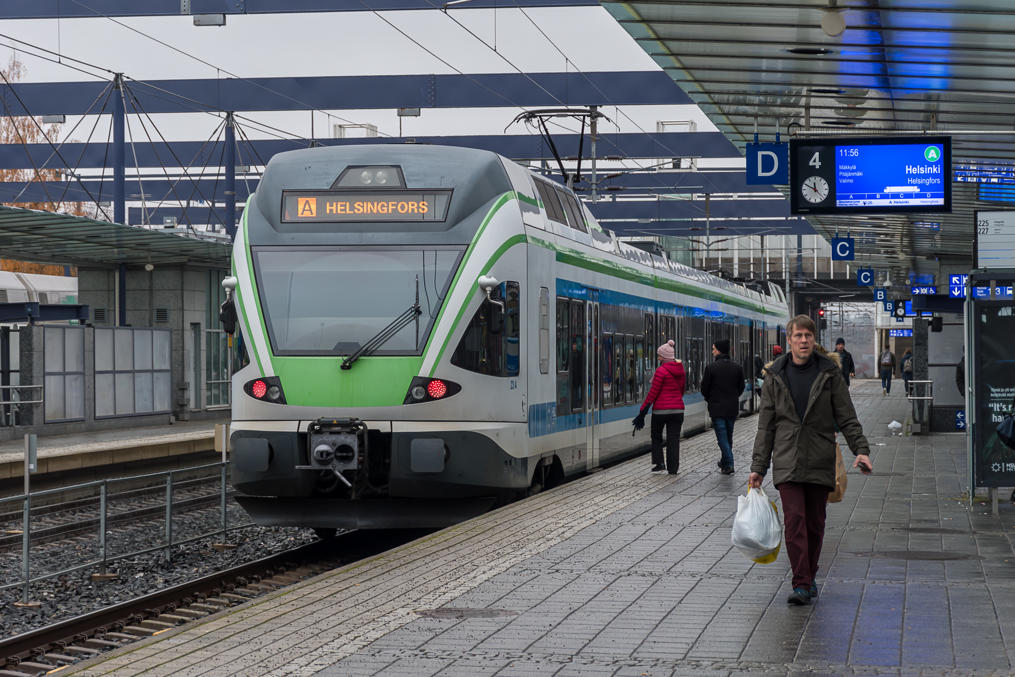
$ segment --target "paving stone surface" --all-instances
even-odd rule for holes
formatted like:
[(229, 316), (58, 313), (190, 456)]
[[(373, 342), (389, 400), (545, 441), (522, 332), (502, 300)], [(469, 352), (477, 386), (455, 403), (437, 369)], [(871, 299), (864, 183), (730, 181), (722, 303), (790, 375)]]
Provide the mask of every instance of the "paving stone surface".
[[(784, 551), (772, 565), (756, 565), (729, 545), (737, 495), (744, 492), (756, 419), (740, 419), (734, 432), (738, 474), (726, 476), (717, 472), (718, 448), (711, 433), (683, 441), (680, 475), (650, 474), (646, 455), (435, 534), (362, 563), (331, 572), (286, 591), (244, 605), (81, 666), (77, 674), (160, 675), (482, 676), (805, 675), (1011, 675), (1015, 670), (1015, 509), (1004, 494), (997, 518), (981, 498), (971, 508), (965, 498), (965, 438), (962, 434), (891, 435), (887, 423), (905, 420), (909, 407), (901, 393), (884, 397), (877, 381), (858, 381), (853, 388), (854, 400), (872, 446), (875, 475), (864, 477), (851, 468), (845, 501), (830, 506), (815, 605), (787, 607), (791, 571)], [(769, 495), (778, 501), (778, 493), (765, 482)]]

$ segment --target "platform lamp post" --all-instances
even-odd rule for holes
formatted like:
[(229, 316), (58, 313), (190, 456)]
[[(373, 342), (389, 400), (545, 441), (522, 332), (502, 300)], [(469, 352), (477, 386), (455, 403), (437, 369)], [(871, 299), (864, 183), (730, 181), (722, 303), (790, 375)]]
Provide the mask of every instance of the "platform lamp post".
[(236, 213), (235, 189), (236, 151), (234, 113), (230, 111), (226, 113), (224, 161), (225, 165), (225, 186), (224, 190), (225, 200), (225, 228), (230, 240), (234, 239), (236, 231)]
[[(113, 193), (114, 223), (125, 224), (125, 158), (124, 127), (125, 117), (123, 93), (123, 80), (121, 72), (114, 75), (112, 123), (113, 131)], [(121, 262), (118, 267), (117, 280), (117, 301), (118, 305), (117, 322), (118, 326), (126, 326), (126, 265)]]

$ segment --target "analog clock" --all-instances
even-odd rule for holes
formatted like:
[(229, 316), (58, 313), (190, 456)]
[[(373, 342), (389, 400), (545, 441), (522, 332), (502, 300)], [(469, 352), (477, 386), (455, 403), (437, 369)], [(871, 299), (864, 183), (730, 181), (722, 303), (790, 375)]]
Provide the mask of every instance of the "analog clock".
[(812, 176), (805, 179), (801, 187), (802, 196), (809, 202), (817, 204), (825, 200), (829, 194), (829, 184), (825, 179), (819, 176)]

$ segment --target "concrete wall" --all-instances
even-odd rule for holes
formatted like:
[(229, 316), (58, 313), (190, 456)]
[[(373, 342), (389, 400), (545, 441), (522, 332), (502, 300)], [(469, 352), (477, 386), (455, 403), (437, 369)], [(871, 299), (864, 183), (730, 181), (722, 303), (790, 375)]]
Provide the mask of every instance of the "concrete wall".
[[(217, 329), (217, 299), (209, 298), (209, 269), (179, 265), (159, 265), (149, 272), (139, 265), (126, 270), (126, 322), (129, 326), (172, 330), (172, 393), (174, 413), (179, 420), (205, 416), (206, 408), (203, 386), (205, 381), (204, 329)], [(116, 302), (116, 270), (79, 269), (79, 303), (91, 305), (94, 326), (115, 326), (117, 321)], [(96, 321), (95, 309), (106, 308), (105, 322)], [(226, 270), (212, 271), (216, 283), (227, 274)], [(201, 332), (195, 342), (195, 325)], [(214, 326), (208, 326), (210, 316), (215, 321)]]

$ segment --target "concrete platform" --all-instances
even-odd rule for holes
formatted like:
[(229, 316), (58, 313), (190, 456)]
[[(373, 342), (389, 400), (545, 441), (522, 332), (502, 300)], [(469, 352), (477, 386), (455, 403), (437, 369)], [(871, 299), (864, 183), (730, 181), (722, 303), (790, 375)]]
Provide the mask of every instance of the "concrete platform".
[[(228, 419), (184, 422), (163, 425), (74, 434), (39, 436), (37, 440), (38, 475), (106, 465), (128, 463), (215, 450), (215, 424), (228, 423)], [(0, 443), (0, 480), (22, 477), (24, 472), (24, 438)]]
[(814, 606), (788, 608), (789, 567), (784, 550), (774, 564), (756, 565), (731, 548), (729, 538), (738, 493), (744, 492), (755, 418), (741, 419), (735, 433), (738, 473), (727, 477), (717, 472), (718, 449), (711, 433), (683, 441), (680, 475), (650, 474), (647, 455), (448, 529), (366, 561), (319, 576), (292, 589), (246, 604), (61, 672), (85, 675), (262, 675), (383, 676), (580, 675), (1011, 675), (1015, 669), (1015, 508), (1004, 501), (998, 518), (982, 503), (970, 510), (962, 494), (965, 460), (963, 435), (892, 436), (886, 426), (893, 418), (903, 422), (909, 407), (900, 392), (884, 398), (877, 381), (856, 382), (853, 395), (873, 448), (874, 476), (851, 473), (845, 501), (831, 506), (819, 577), (820, 597)]

